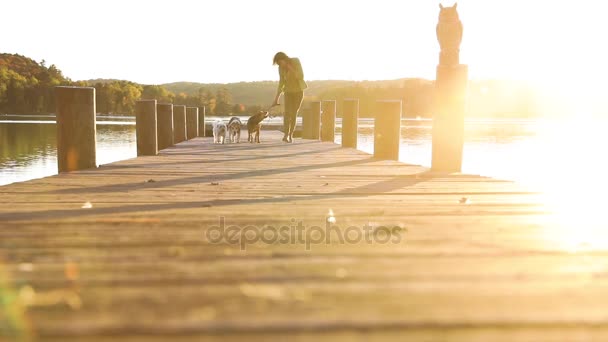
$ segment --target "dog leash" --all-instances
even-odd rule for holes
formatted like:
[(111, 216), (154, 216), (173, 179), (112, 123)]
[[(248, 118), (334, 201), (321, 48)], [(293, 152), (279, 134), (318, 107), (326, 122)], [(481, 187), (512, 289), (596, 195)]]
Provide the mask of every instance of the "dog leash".
[(278, 104), (272, 104), (269, 108), (268, 106), (267, 112), (268, 112), (271, 119), (273, 119), (275, 116), (271, 114), (269, 113), (271, 113), (270, 110), (275, 107), (277, 106), (281, 106)]

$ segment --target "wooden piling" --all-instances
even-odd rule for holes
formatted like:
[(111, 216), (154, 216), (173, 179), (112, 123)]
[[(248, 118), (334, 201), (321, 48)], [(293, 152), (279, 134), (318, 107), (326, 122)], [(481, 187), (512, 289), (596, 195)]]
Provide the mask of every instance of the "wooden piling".
[(316, 140), (320, 140), (321, 114), (321, 103), (322, 102), (318, 101), (311, 102), (310, 125), (310, 130), (309, 139)]
[(343, 101), (342, 124), (342, 147), (349, 148), (357, 148), (358, 133), (359, 99), (346, 99)]
[(379, 159), (392, 160), (399, 160), (399, 151), (401, 126), (402, 100), (396, 100), (394, 101), (377, 101), (375, 114), (374, 133), (374, 157)]
[(311, 124), (311, 113), (310, 108), (301, 111), (302, 121), (302, 139), (310, 139), (312, 125)]
[(434, 171), (447, 172), (461, 172), (464, 141), (464, 124), (466, 91), (468, 79), (468, 67), (465, 65), (450, 65), (446, 66), (440, 65), (437, 68), (436, 93), (436, 111), (433, 119), (432, 140), (432, 157), (431, 168)]
[(173, 105), (173, 114), (174, 136), (174, 144), (176, 144), (185, 141), (187, 136), (186, 129), (186, 105)]
[(157, 131), (158, 147), (159, 151), (174, 145), (174, 141), (173, 128), (173, 104), (157, 104)]
[(199, 111), (198, 107), (187, 107), (186, 110), (186, 117), (187, 135), (185, 139), (190, 140), (197, 137), (198, 135), (198, 119)]
[(198, 136), (201, 137), (205, 137), (206, 135), (205, 118), (206, 110), (206, 106), (205, 108), (204, 106), (199, 108), (198, 115)]
[(58, 169), (59, 173), (92, 168), (96, 168), (96, 121), (95, 88), (85, 87), (55, 87), (56, 105), (57, 135), (57, 147)]
[(335, 138), (335, 132), (336, 110), (336, 100), (324, 100), (322, 103), (322, 113), (321, 118), (322, 122), (321, 127), (321, 141), (327, 141), (334, 142)]
[(157, 100), (140, 100), (136, 102), (135, 111), (136, 121), (137, 156), (153, 156), (158, 154), (157, 127)]

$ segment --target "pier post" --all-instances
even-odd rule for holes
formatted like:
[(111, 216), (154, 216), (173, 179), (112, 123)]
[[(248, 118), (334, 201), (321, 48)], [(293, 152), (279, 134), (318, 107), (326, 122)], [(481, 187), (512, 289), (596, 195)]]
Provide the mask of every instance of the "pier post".
[(312, 119), (310, 108), (301, 111), (302, 121), (302, 139), (310, 139), (311, 131), (311, 117)]
[(159, 151), (168, 148), (174, 144), (173, 125), (173, 104), (157, 104), (157, 131), (158, 147)]
[(431, 169), (434, 171), (447, 172), (461, 172), (464, 141), (464, 124), (466, 91), (468, 80), (468, 69), (467, 65), (456, 64), (458, 65), (440, 65), (437, 67), (436, 92), (436, 111), (433, 119), (432, 138), (432, 158)]
[(342, 147), (349, 148), (357, 148), (358, 133), (359, 99), (346, 99), (343, 101), (342, 124)]
[(201, 137), (205, 137), (206, 135), (205, 118), (206, 110), (206, 106), (205, 108), (204, 106), (199, 108), (198, 115), (198, 136)]
[(137, 156), (153, 156), (158, 154), (157, 127), (157, 100), (140, 100), (136, 102), (135, 111), (136, 121)]
[(324, 100), (322, 104), (322, 113), (321, 117), (322, 122), (321, 127), (321, 141), (329, 141), (334, 142), (335, 138), (335, 132), (336, 110), (336, 100)]
[(433, 116), (432, 141), (432, 153), (431, 170), (442, 172), (461, 172), (464, 142), (464, 123), (466, 99), (466, 92), (468, 80), (468, 66), (460, 63), (460, 47), (463, 37), (463, 25), (459, 18), (457, 5), (447, 8), (440, 4), (439, 21), (437, 25), (437, 38), (440, 46), (439, 63), (436, 71), (435, 94), (435, 112)]
[(310, 128), (310, 132), (309, 139), (315, 140), (319, 140), (320, 138), (321, 115), (321, 101), (312, 101), (311, 104), (310, 123), (311, 121)]
[(198, 119), (199, 111), (198, 107), (187, 107), (186, 110), (186, 117), (187, 135), (186, 139), (188, 140), (196, 138), (198, 135)]
[(57, 147), (58, 169), (59, 173), (92, 168), (96, 168), (96, 117), (95, 88), (85, 87), (55, 87), (57, 131)]
[(374, 157), (379, 159), (392, 160), (399, 160), (399, 152), (401, 125), (402, 107), (402, 100), (396, 100), (394, 101), (377, 101), (374, 126)]
[(186, 140), (186, 105), (173, 105), (173, 114), (174, 136), (174, 144), (182, 142)]

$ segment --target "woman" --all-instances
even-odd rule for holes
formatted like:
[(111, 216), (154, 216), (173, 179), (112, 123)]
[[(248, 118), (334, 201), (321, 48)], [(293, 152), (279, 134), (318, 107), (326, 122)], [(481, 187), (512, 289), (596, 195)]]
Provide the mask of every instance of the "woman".
[(291, 143), (293, 140), (293, 135), (296, 125), (296, 118), (303, 99), (303, 92), (307, 85), (304, 80), (304, 76), (301, 64), (298, 58), (290, 58), (284, 52), (279, 52), (274, 55), (273, 65), (278, 65), (280, 79), (276, 95), (273, 106), (279, 105), (279, 100), (282, 93), (286, 94), (285, 95), (284, 136), (283, 141)]

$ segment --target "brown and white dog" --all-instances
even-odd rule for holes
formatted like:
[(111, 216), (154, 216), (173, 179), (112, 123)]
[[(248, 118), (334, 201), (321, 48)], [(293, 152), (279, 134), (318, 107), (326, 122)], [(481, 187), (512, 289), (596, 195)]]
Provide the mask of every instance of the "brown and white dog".
[(261, 128), (261, 124), (263, 120), (269, 116), (269, 111), (259, 111), (257, 114), (253, 115), (249, 118), (247, 122), (248, 136), (248, 142), (255, 142), (260, 143), (260, 139), (259, 137)]
[(228, 138), (231, 143), (239, 143), (240, 141), (241, 126), (242, 126), (241, 120), (237, 117), (233, 117), (229, 120), (228, 127), (228, 134), (229, 138)]

